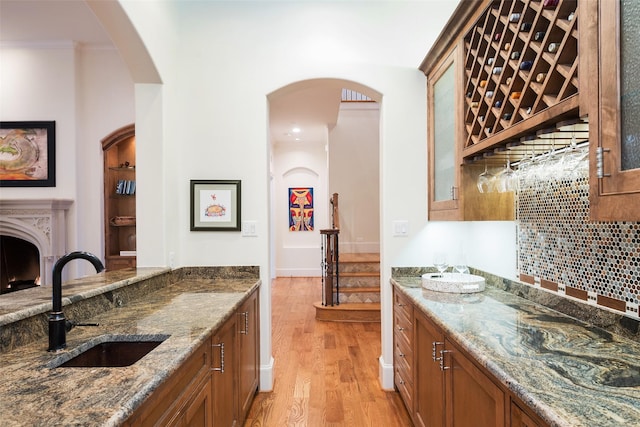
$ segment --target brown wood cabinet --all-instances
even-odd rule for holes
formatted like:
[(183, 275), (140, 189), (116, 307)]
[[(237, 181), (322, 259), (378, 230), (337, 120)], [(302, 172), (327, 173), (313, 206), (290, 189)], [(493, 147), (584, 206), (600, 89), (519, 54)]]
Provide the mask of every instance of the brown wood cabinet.
[(397, 388), (404, 401), (409, 413), (413, 412), (414, 380), (413, 368), (414, 366), (413, 344), (414, 340), (413, 329), (413, 306), (410, 301), (400, 293), (394, 292), (394, 381)]
[(135, 128), (133, 124), (117, 130), (102, 140), (104, 168), (104, 220), (105, 252), (105, 266), (107, 270), (114, 270), (136, 266), (136, 204), (135, 189), (136, 185), (135, 152)]
[(214, 397), (213, 404), (213, 409), (214, 427), (230, 427), (238, 425), (238, 398), (236, 382), (237, 372), (237, 363), (235, 363), (237, 356), (236, 334), (237, 322), (236, 316), (234, 314), (212, 338), (212, 356), (211, 375), (212, 393)]
[(124, 425), (129, 427), (150, 426), (228, 427), (241, 426), (245, 419), (259, 385), (259, 291), (257, 288), (216, 332), (164, 383), (156, 390), (128, 420)]
[[(412, 304), (408, 298), (394, 288), (394, 344), (395, 384), (416, 426), (435, 427), (475, 426), (492, 427), (524, 427), (547, 426), (491, 374), (429, 318), (422, 310)], [(398, 343), (403, 344), (408, 338), (411, 349), (402, 351), (412, 355), (411, 359), (398, 356)], [(402, 378), (407, 371), (413, 373), (413, 381), (409, 382)], [(403, 320), (408, 313), (412, 313), (411, 324), (406, 326)], [(412, 331), (412, 338), (404, 337), (407, 330)], [(410, 366), (405, 366), (408, 360)]]
[(259, 385), (259, 295), (256, 290), (243, 304), (239, 309), (237, 313), (237, 319), (238, 324), (237, 335), (239, 349), (238, 384), (239, 392), (238, 418), (241, 426), (242, 425), (252, 403)]
[[(592, 219), (599, 221), (640, 221), (640, 106), (637, 58), (639, 48), (632, 35), (636, 33), (640, 13), (633, 0), (485, 0), (476, 2), (461, 2), (420, 66), (427, 78), (428, 100), (429, 220), (510, 220), (514, 218), (512, 193), (479, 193), (475, 184), (486, 163), (495, 172), (507, 162), (565, 147), (574, 142), (589, 144), (590, 210)], [(448, 118), (443, 111), (454, 111)]]
[(440, 351), (444, 351), (444, 335), (440, 329), (434, 325), (432, 321), (419, 310), (415, 310), (414, 316), (415, 322), (415, 391), (414, 416), (416, 425), (428, 427), (444, 426), (445, 416), (445, 384), (444, 371), (439, 364), (442, 358)]
[(588, 9), (590, 20), (586, 42), (601, 48), (587, 64), (593, 86), (590, 96), (589, 111), (595, 111), (596, 120), (591, 119), (590, 138), (596, 144), (591, 144), (590, 185), (591, 218), (600, 221), (640, 221), (640, 124), (640, 82), (638, 78), (637, 58), (640, 53), (639, 45), (632, 35), (637, 33), (637, 23), (640, 19), (638, 8), (632, 6), (633, 1), (601, 1), (582, 2), (581, 7)]
[(211, 365), (211, 343), (208, 339), (204, 344), (199, 347), (178, 370), (149, 397), (143, 404), (127, 421), (124, 425), (133, 427), (167, 425), (180, 426), (212, 427), (212, 413), (211, 406), (206, 406), (207, 402), (211, 405), (210, 382), (209, 370)]

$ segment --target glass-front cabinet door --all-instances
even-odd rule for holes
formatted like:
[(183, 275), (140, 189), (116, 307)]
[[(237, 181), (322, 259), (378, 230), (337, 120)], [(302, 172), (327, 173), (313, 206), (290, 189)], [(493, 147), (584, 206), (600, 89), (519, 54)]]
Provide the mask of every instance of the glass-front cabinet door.
[(456, 92), (457, 73), (454, 60), (456, 53), (455, 49), (428, 77), (428, 140), (429, 194), (429, 219), (433, 220), (452, 219), (458, 219), (459, 213), (459, 190), (460, 174), (459, 170), (456, 133), (458, 128), (457, 123), (460, 109)]
[(597, 139), (598, 144), (592, 144), (591, 181), (591, 211), (593, 219), (607, 221), (615, 220), (640, 221), (640, 2), (636, 0), (599, 0), (599, 21), (598, 26), (600, 42), (599, 69), (599, 128), (597, 134), (591, 136)]

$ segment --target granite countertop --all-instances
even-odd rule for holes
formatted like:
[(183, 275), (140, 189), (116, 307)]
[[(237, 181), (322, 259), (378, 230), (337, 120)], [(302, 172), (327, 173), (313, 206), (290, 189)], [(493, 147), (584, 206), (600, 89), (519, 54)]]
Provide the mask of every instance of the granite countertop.
[[(67, 350), (55, 353), (47, 352), (47, 338), (0, 353), (0, 375), (2, 382), (0, 389), (0, 412), (3, 426), (22, 426), (27, 425), (50, 426), (56, 425), (111, 426), (119, 425), (167, 378), (180, 366), (182, 362), (222, 324), (260, 283), (258, 278), (212, 278), (188, 277), (166, 284), (138, 299), (127, 302), (125, 306), (110, 309), (83, 321), (99, 323), (98, 327), (76, 327), (67, 334)], [(125, 340), (131, 338), (143, 340), (166, 339), (146, 356), (131, 366), (114, 368), (53, 368), (81, 351), (90, 342), (99, 342), (105, 339)], [(87, 279), (76, 281), (76, 290), (85, 286), (85, 295), (102, 290), (113, 285), (104, 283), (103, 273), (87, 280), (94, 286), (86, 285)], [(6, 311), (3, 316), (24, 316), (24, 310), (15, 309)], [(162, 271), (139, 272), (154, 275)], [(124, 281), (136, 281), (133, 275)]]
[(421, 289), (421, 277), (393, 277), (390, 282), (406, 295), (456, 342), (473, 356), (505, 386), (552, 426), (640, 426), (640, 343), (621, 337), (505, 291), (487, 286), (484, 292), (473, 294), (448, 294)]

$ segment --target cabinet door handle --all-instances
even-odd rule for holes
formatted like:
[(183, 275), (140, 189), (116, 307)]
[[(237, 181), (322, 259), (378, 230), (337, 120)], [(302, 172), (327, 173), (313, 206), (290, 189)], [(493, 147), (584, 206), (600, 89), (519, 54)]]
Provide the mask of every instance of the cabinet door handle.
[(239, 333), (241, 334), (248, 335), (249, 333), (249, 312), (247, 311), (243, 312), (237, 314), (239, 315), (243, 315), (244, 317), (244, 330), (240, 330)]
[(443, 356), (438, 357), (436, 356), (437, 354), (437, 346), (440, 345), (444, 345), (444, 342), (433, 342), (432, 345), (432, 357), (434, 362), (441, 361), (441, 357)]
[(451, 353), (451, 350), (440, 350), (440, 359), (439, 357), (440, 368), (442, 371), (450, 369), (452, 368), (449, 366), (445, 366), (444, 358), (445, 353)]
[(213, 371), (217, 371), (223, 373), (224, 373), (224, 364), (225, 366), (224, 357), (224, 344), (223, 342), (218, 344), (213, 344), (212, 347), (219, 347), (220, 349), (220, 367), (216, 368), (212, 368)]
[(404, 328), (400, 326), (397, 326), (397, 329), (400, 331), (404, 331)]
[(406, 357), (405, 354), (401, 353), (399, 353), (399, 357), (405, 358)]
[(396, 304), (399, 306), (397, 307), (405, 307), (405, 304), (401, 303)]

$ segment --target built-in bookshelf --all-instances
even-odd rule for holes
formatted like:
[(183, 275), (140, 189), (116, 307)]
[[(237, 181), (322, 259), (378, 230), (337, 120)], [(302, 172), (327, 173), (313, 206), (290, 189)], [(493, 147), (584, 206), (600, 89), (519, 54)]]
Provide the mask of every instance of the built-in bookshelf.
[(135, 143), (135, 129), (133, 125), (118, 130), (103, 140), (104, 166), (104, 198), (105, 220), (105, 253), (106, 269), (113, 270), (136, 266), (136, 201), (135, 194), (136, 190)]

